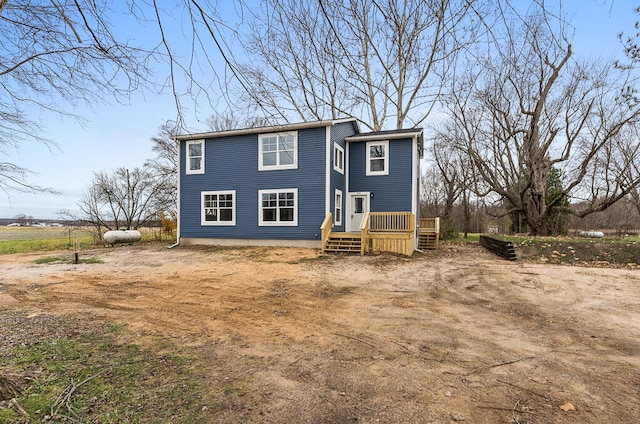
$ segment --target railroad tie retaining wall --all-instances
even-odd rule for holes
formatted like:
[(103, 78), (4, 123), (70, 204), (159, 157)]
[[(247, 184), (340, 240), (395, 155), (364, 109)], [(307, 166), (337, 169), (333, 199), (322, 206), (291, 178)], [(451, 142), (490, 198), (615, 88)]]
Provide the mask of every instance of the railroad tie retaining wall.
[(491, 252), (499, 256), (509, 260), (516, 260), (517, 258), (513, 244), (509, 241), (505, 241), (494, 238), (489, 236), (480, 235), (480, 245), (482, 246)]

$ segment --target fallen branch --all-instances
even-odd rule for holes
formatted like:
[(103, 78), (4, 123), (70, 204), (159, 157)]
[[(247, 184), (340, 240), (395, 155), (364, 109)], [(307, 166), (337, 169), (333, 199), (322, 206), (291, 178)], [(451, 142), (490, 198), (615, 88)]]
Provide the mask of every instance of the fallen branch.
[(332, 333), (335, 335), (347, 338), (358, 341), (371, 347), (377, 348), (375, 347), (378, 347), (374, 345), (361, 339), (351, 336), (338, 333)]
[(520, 409), (515, 409), (515, 405), (514, 407), (503, 407), (487, 405), (480, 405), (475, 407), (482, 409), (488, 409), (506, 411), (522, 413), (530, 414), (535, 415), (535, 413), (534, 412)]
[(482, 366), (474, 369), (466, 374), (465, 375), (467, 376), (482, 370), (488, 369), (511, 364), (528, 359), (532, 359), (536, 357), (532, 356), (525, 356), (527, 357), (523, 357), (513, 360), (507, 361), (491, 364)]
[(398, 342), (391, 340), (391, 343), (393, 343), (403, 348), (408, 352), (411, 353), (410, 349), (408, 348), (404, 345)]
[(57, 417), (60, 408), (64, 405), (69, 412), (75, 416), (75, 412), (71, 406), (70, 403), (72, 397), (78, 388), (101, 375), (108, 370), (105, 369), (94, 375), (88, 377), (84, 380), (77, 384), (72, 383), (66, 387), (58, 397), (54, 403), (51, 407), (51, 418)]
[(7, 377), (0, 375), (0, 401), (9, 400), (16, 397), (20, 395), (22, 391), (17, 383)]
[(30, 417), (26, 410), (23, 409), (23, 408), (18, 402), (16, 398), (13, 398), (8, 402), (12, 405), (23, 415), (28, 419)]

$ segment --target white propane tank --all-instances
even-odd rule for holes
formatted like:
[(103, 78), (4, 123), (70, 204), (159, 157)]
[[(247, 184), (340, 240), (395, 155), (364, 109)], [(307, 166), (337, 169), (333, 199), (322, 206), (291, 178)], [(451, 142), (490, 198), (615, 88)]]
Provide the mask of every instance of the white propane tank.
[(604, 237), (604, 233), (600, 231), (581, 231), (579, 234), (580, 237), (599, 238), (600, 238)]
[(103, 236), (103, 240), (107, 243), (113, 246), (114, 244), (121, 243), (133, 243), (141, 240), (141, 233), (136, 230), (120, 230), (116, 231), (107, 231)]

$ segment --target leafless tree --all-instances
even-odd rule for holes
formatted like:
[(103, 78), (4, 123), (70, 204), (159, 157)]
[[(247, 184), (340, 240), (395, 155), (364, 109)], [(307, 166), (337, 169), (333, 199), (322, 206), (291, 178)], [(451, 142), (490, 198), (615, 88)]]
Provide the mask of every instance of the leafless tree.
[[(26, 142), (42, 142), (53, 145), (42, 136), (42, 128), (30, 118), (30, 111), (44, 110), (73, 115), (75, 109), (84, 103), (91, 103), (102, 96), (109, 95), (120, 101), (146, 81), (148, 73), (148, 60), (152, 52), (140, 48), (125, 39), (117, 39), (108, 19), (113, 15), (110, 2), (82, 0), (69, 1), (51, 0), (47, 1), (1, 0), (0, 5), (0, 111), (0, 157), (7, 158), (11, 150)], [(25, 166), (0, 159), (0, 189), (4, 191), (41, 189), (26, 182), (30, 170)]]
[[(470, 62), (463, 73), (457, 75), (446, 98), (445, 106), (449, 111), (452, 126), (461, 137), (452, 141), (452, 146), (469, 157), (482, 181), (508, 206), (505, 213), (513, 216), (522, 214), (533, 234), (547, 234), (550, 214), (560, 211), (584, 216), (607, 208), (626, 195), (640, 183), (640, 174), (624, 174), (613, 164), (620, 163), (626, 170), (628, 161), (622, 154), (617, 139), (623, 129), (636, 123), (640, 114), (638, 102), (633, 95), (631, 76), (628, 71), (615, 67), (613, 63), (599, 63), (583, 61), (574, 57), (570, 43), (565, 34), (563, 18), (548, 13), (543, 2), (534, 2), (534, 6), (525, 17), (509, 9), (499, 9), (501, 25), (492, 27), (486, 50), (486, 59)], [(557, 167), (565, 177), (563, 188), (554, 198), (547, 198), (547, 180), (550, 167)], [(588, 200), (581, 210), (561, 205), (565, 198)]]
[(83, 193), (77, 207), (81, 212), (80, 219), (90, 224), (99, 231), (103, 228), (113, 230), (121, 228), (136, 229), (158, 219), (158, 214), (162, 205), (158, 203), (162, 198), (162, 192), (164, 188), (158, 181), (151, 170), (136, 168), (132, 170), (120, 168), (111, 173), (103, 172), (95, 172), (91, 183)]
[(215, 132), (231, 130), (242, 128), (253, 128), (267, 126), (273, 123), (270, 119), (256, 115), (245, 115), (247, 114), (240, 115), (230, 111), (227, 113), (213, 113), (206, 121), (207, 125), (210, 130)]
[(160, 126), (158, 133), (150, 139), (152, 144), (152, 150), (156, 155), (152, 158), (148, 159), (145, 163), (145, 168), (149, 170), (156, 181), (155, 184), (157, 186), (156, 201), (158, 208), (158, 212), (162, 213), (166, 216), (175, 217), (177, 214), (177, 191), (178, 169), (178, 153), (179, 147), (177, 142), (173, 139), (180, 131), (176, 123), (169, 120)]
[(56, 144), (42, 135), (45, 131), (34, 118), (42, 110), (81, 119), (83, 106), (106, 101), (127, 102), (132, 92), (145, 88), (158, 92), (168, 87), (175, 96), (178, 124), (183, 125), (182, 103), (186, 97), (194, 99), (198, 106), (215, 105), (227, 92), (226, 88), (235, 71), (230, 60), (234, 19), (227, 19), (237, 15), (239, 25), (243, 13), (244, 1), (236, 0), (231, 8), (225, 3), (225, 19), (220, 18), (217, 0), (174, 0), (161, 3), (155, 0), (114, 2), (102, 0), (0, 0), (0, 136), (0, 189), (8, 194), (14, 190), (43, 190), (28, 182), (29, 167), (10, 159), (12, 151), (27, 142), (45, 143), (52, 149)]
[(347, 116), (356, 118), (372, 130), (379, 130), (386, 126), (397, 128), (420, 125), (432, 111), (457, 52), (475, 37), (474, 20), (469, 18), (471, 4), (479, 5), (480, 1), (436, 0), (353, 0), (346, 2), (283, 0), (266, 0), (259, 11), (247, 37), (240, 37), (251, 63), (238, 67), (246, 88), (244, 95), (248, 103), (259, 105), (267, 116), (286, 121), (292, 119), (302, 120), (331, 119)]
[(421, 203), (420, 213), (421, 217), (438, 217), (442, 216), (443, 210), (443, 205), (442, 203), (445, 196), (439, 172), (436, 166), (432, 165), (423, 168), (420, 183), (420, 205)]

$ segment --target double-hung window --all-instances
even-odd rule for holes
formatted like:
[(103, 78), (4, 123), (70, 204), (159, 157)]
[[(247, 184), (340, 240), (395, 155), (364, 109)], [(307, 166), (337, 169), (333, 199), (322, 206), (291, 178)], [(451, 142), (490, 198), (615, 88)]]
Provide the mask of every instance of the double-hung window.
[(297, 189), (280, 189), (276, 190), (259, 190), (258, 194), (259, 198), (259, 226), (297, 226), (297, 212), (298, 208), (297, 199)]
[(335, 192), (335, 199), (334, 212), (335, 216), (334, 221), (335, 226), (341, 226), (342, 224), (343, 207), (342, 192), (341, 190), (336, 189)]
[(236, 224), (236, 191), (202, 191), (201, 210), (201, 225), (230, 225), (232, 226)]
[(374, 142), (367, 142), (366, 147), (366, 175), (370, 176), (381, 175), (389, 175), (389, 141), (376, 141)]
[(259, 152), (258, 169), (261, 171), (268, 170), (291, 169), (297, 169), (298, 149), (298, 141), (297, 132), (289, 132), (285, 133), (263, 134), (259, 136), (258, 142), (259, 144), (258, 148)]
[(186, 174), (200, 174), (204, 173), (205, 144), (204, 140), (199, 140), (195, 141), (188, 141), (186, 144)]
[(344, 174), (344, 150), (341, 146), (336, 143), (334, 143), (334, 147), (333, 166), (334, 170), (340, 173)]

